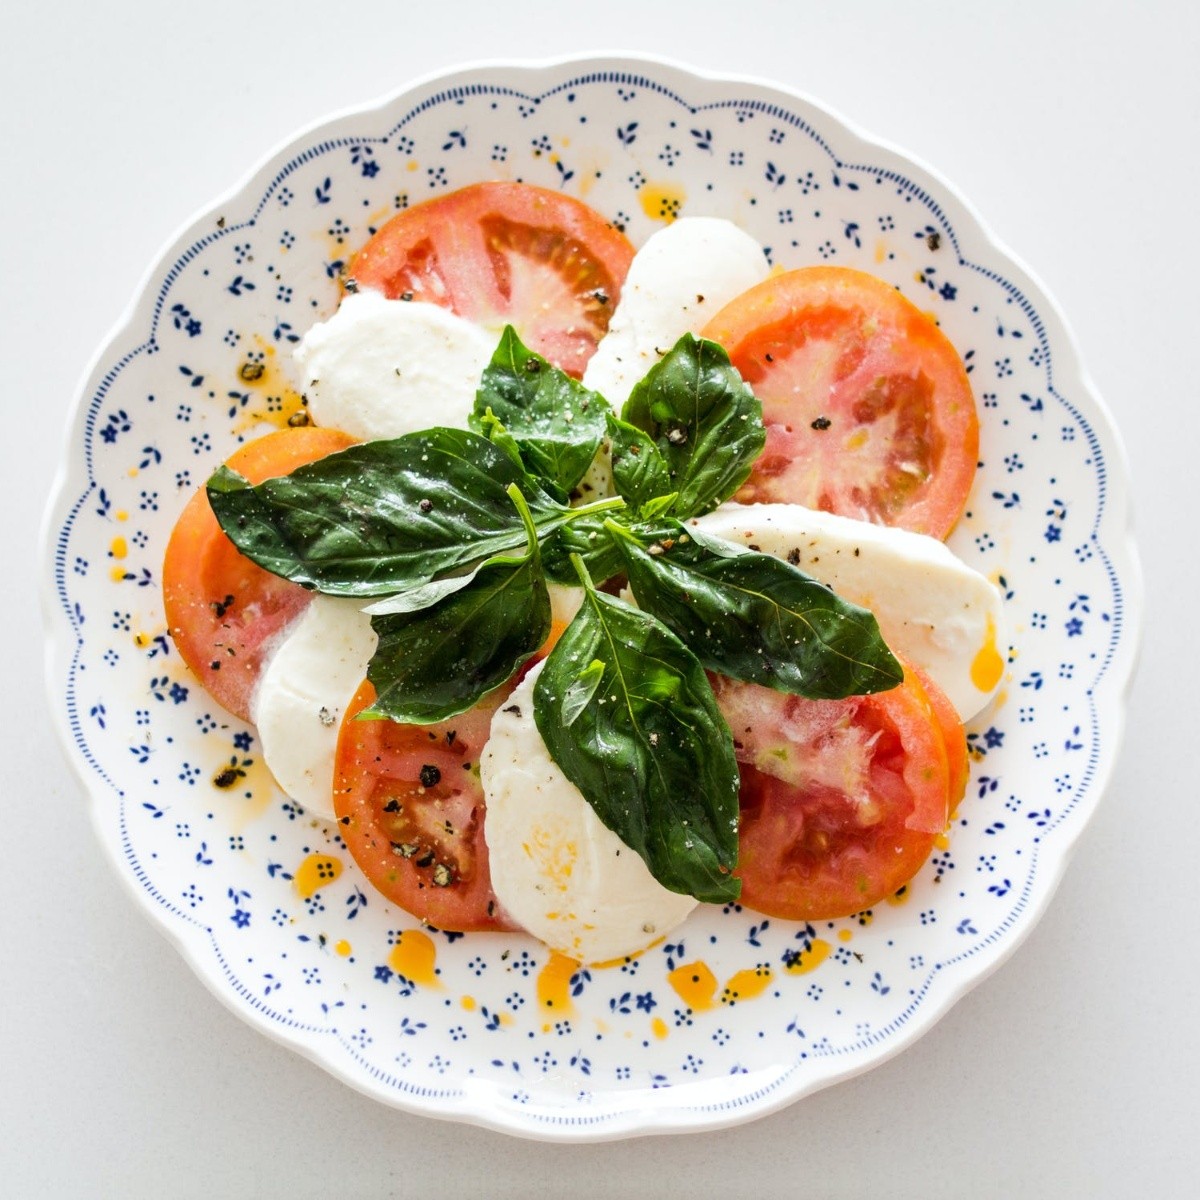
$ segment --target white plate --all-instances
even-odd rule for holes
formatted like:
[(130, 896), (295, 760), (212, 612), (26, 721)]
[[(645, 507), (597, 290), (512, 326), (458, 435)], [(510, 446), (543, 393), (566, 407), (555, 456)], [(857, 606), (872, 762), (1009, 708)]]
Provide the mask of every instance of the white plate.
[[(585, 1140), (736, 1124), (876, 1064), (909, 1044), (1017, 946), (1046, 906), (1114, 763), (1137, 640), (1141, 580), (1130, 536), (1123, 451), (1054, 306), (948, 185), (897, 151), (870, 141), (807, 99), (761, 83), (708, 77), (656, 61), (609, 58), (536, 65), (481, 65), (417, 84), (377, 106), (344, 114), (296, 137), (169, 245), (83, 385), (46, 532), (50, 691), (70, 755), (86, 786), (101, 843), (147, 913), (169, 933), (206, 985), (245, 1019), (368, 1094), (401, 1108), (551, 1140)], [(489, 177), (520, 179), (580, 195), (640, 242), (675, 212), (728, 216), (761, 240), (781, 266), (832, 261), (882, 275), (935, 316), (967, 360), (980, 407), (982, 470), (952, 548), (1003, 587), (1016, 640), (1000, 698), (969, 727), (976, 760), (960, 819), (903, 899), (856, 918), (801, 927), (739, 910), (701, 909), (666, 943), (623, 965), (574, 971), (522, 936), (424, 934), (364, 883), (331, 826), (308, 818), (275, 789), (258, 759), (255, 732), (219, 710), (186, 671), (166, 635), (158, 584), (164, 542), (187, 497), (237, 444), (281, 422), (296, 401), (287, 381), (289, 344), (336, 305), (338, 266), (395, 208)], [(315, 891), (314, 855), (337, 860), (338, 877)], [(212, 780), (231, 765), (246, 773), (231, 790)]]

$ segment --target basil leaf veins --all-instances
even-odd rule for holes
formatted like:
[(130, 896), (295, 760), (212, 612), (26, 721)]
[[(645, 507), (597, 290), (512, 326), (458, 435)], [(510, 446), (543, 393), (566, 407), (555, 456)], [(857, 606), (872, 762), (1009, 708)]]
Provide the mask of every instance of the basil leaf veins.
[(590, 390), (525, 346), (511, 326), (507, 326), (488, 366), (483, 371), (470, 424), (475, 431), (485, 433), (489, 414), (499, 421), (515, 443), (530, 474), (547, 483), (564, 499), (585, 475), (595, 457), (605, 433), (605, 418), (610, 408), (602, 396)]
[(873, 613), (839, 598), (831, 589), (783, 560), (728, 543), (672, 521), (650, 530), (643, 526), (632, 530), (608, 521), (639, 607), (653, 614), (691, 647), (705, 668), (733, 678), (814, 699), (836, 699), (888, 690), (902, 683), (903, 670), (886, 645)]
[[(523, 555), (496, 555), (477, 569), (463, 587), (440, 597), (424, 609), (372, 615), (372, 626), (380, 641), (366, 673), (376, 690), (376, 700), (361, 716), (421, 724), (443, 720), (467, 710), (506, 680), (546, 642), (551, 626), (551, 605), (541, 566), (536, 529), (521, 491), (514, 483), (508, 490), (526, 531), (527, 544)], [(374, 609), (388, 608), (386, 600)]]
[(223, 466), (208, 481), (208, 497), (218, 521), (240, 551), (265, 569), (308, 587), (334, 595), (383, 596), (413, 588), (526, 544), (526, 529), (506, 490), (515, 484), (528, 503), (533, 522), (543, 536), (573, 517), (573, 511), (553, 500), (500, 448), (471, 430), (434, 428), (395, 439), (358, 444), (297, 469), (292, 474), (253, 485)]
[(750, 474), (751, 466), (766, 444), (761, 405), (718, 344), (686, 333), (632, 390), (622, 412), (622, 419), (650, 436), (667, 467), (670, 485), (662, 490), (679, 492), (673, 512), (681, 518), (705, 513), (729, 498)]
[(585, 602), (548, 657), (534, 687), (534, 719), (553, 759), (594, 808), (600, 820), (643, 858), (654, 877), (667, 889), (717, 904), (737, 900), (741, 883), (736, 877), (739, 776), (730, 732), (717, 707), (709, 682), (697, 657), (656, 618), (597, 590), (579, 564), (586, 591)]

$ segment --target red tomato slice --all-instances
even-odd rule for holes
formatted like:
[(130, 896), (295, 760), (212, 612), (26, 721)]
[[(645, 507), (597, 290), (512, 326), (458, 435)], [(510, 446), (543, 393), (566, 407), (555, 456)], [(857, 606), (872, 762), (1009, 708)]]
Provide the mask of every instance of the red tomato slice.
[(357, 287), (372, 288), (392, 297), (436, 303), (499, 333), (504, 324), (512, 324), (528, 346), (577, 378), (606, 330), (634, 251), (625, 236), (591, 208), (569, 196), (516, 182), (489, 182), (473, 185), (420, 204), (393, 217), (355, 254), (346, 271)]
[(732, 730), (741, 774), (739, 860), (743, 904), (770, 916), (803, 921), (846, 916), (872, 906), (907, 883), (924, 863), (946, 822), (949, 770), (942, 731), (921, 686), (908, 674), (903, 685), (886, 693), (835, 701), (814, 701), (720, 678), (713, 681), (718, 703)]
[[(163, 565), (163, 596), (169, 631), (183, 659), (216, 701), (236, 716), (249, 721), (251, 699), (272, 640), (301, 613), (311, 600), (311, 592), (264, 570), (239, 553), (220, 528), (202, 487), (185, 506), (168, 542)], [(353, 439), (338, 430), (307, 427), (274, 432), (239, 449), (226, 463), (253, 483), (284, 474), (352, 444)]]
[(911, 672), (923, 690), (942, 734), (946, 749), (949, 776), (948, 785), (948, 815), (952, 817), (965, 795), (970, 773), (970, 768), (966, 732), (956, 710), (946, 694), (928, 675), (914, 667), (909, 667)]
[(349, 706), (341, 728), (334, 773), (334, 807), (347, 848), (368, 879), (387, 899), (440, 929), (458, 931), (516, 929), (500, 909), (491, 885), (484, 833), (484, 796), (478, 773), (479, 756), (490, 731), (491, 717), (512, 689), (503, 687), (465, 714), (434, 725), (405, 725), (387, 720), (354, 720), (357, 713), (374, 701), (374, 687), (365, 682)]
[(773, 277), (736, 298), (711, 320), (702, 335), (720, 343), (763, 404), (767, 434), (766, 447), (736, 498), (743, 503), (787, 502), (946, 538), (962, 512), (975, 474), (978, 449), (978, 419), (968, 378), (958, 353), (932, 320), (886, 283), (860, 271), (814, 266)]

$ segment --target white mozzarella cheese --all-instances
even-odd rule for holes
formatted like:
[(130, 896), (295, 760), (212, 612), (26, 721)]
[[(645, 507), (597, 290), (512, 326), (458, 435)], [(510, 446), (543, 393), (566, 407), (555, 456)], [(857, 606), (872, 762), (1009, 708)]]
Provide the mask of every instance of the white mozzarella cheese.
[(311, 328), (294, 350), (311, 416), (318, 425), (338, 428), (362, 440), (392, 438), (438, 425), (466, 427), (482, 371), (490, 360), (498, 339), (437, 304), (389, 300), (377, 292), (364, 291), (347, 296), (330, 319)]
[(601, 392), (618, 411), (632, 388), (685, 332), (697, 333), (727, 302), (765, 278), (769, 269), (761, 245), (731, 222), (716, 218), (681, 218), (651, 236), (634, 256), (608, 330), (585, 369), (584, 384)]
[(696, 905), (695, 899), (669, 891), (653, 879), (642, 858), (601, 822), (585, 799), (552, 760), (533, 718), (533, 689), (541, 664), (529, 673), (495, 717), (480, 765), (486, 801), (485, 832), (493, 887), (502, 906), (526, 930), (556, 950), (584, 962), (606, 961), (643, 949), (681, 923)]
[(367, 666), (378, 641), (358, 600), (318, 595), (284, 637), (269, 660), (255, 693), (251, 716), (258, 730), (264, 760), (282, 789), (314, 816), (333, 821), (332, 788), (335, 752), (340, 724), (347, 706), (366, 675)]
[[(618, 413), (635, 385), (686, 332), (697, 333), (725, 304), (766, 277), (769, 268), (761, 244), (730, 222), (720, 218), (681, 218), (651, 236), (635, 254), (607, 332), (584, 371), (583, 384), (603, 395)], [(611, 469), (607, 453), (601, 453), (579, 488), (585, 498), (611, 493)]]
[(942, 542), (927, 536), (785, 504), (740, 505), (731, 503), (689, 523), (704, 532), (784, 558), (830, 587), (837, 595), (872, 611), (891, 650), (926, 672), (947, 695), (965, 722), (988, 703), (1001, 682), (1008, 643), (1000, 594), (991, 582), (957, 558)]

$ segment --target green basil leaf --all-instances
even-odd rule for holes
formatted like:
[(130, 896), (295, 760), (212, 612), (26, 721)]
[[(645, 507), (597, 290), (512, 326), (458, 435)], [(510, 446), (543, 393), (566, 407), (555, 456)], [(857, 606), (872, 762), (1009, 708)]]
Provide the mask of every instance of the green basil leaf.
[(623, 570), (621, 556), (605, 523), (607, 514), (599, 512), (579, 516), (551, 533), (542, 544), (543, 565), (549, 582), (566, 586), (579, 586), (579, 576), (571, 561), (571, 555), (579, 556), (592, 578), (598, 582), (606, 581)]
[(400, 592), (525, 545), (527, 533), (506, 489), (515, 484), (528, 502), (535, 525), (543, 535), (572, 518), (572, 511), (552, 500), (503, 450), (472, 431), (435, 428), (396, 439), (359, 444), (255, 486), (223, 467), (210, 478), (207, 493), (219, 523), (240, 551), (264, 568), (310, 588), (337, 595), (382, 596)]
[(380, 641), (366, 672), (377, 693), (375, 702), (362, 716), (422, 724), (444, 720), (468, 709), (505, 681), (543, 645), (550, 631), (551, 607), (538, 552), (537, 532), (518, 488), (512, 485), (513, 501), (521, 511), (528, 543), (524, 555), (497, 555), (480, 566), (462, 587), (443, 596), (422, 610), (372, 616), (372, 626)]
[(663, 491), (679, 491), (674, 513), (683, 518), (707, 512), (729, 498), (747, 478), (752, 465), (766, 444), (761, 405), (733, 367), (726, 353), (718, 344), (686, 334), (633, 389), (622, 413), (623, 419), (651, 436), (667, 465), (671, 482)]
[(371, 617), (416, 612), (429, 607), (445, 597), (470, 585), (482, 567), (493, 563), (496, 559), (489, 559), (475, 568), (462, 574), (443, 577), (417, 586), (364, 607), (362, 611)]
[(636, 511), (673, 491), (671, 472), (666, 460), (649, 434), (642, 429), (609, 413), (607, 420), (607, 429), (611, 444), (613, 482), (617, 491)]
[(737, 900), (741, 883), (736, 877), (739, 776), (730, 732), (718, 710), (704, 669), (690, 650), (656, 618), (598, 591), (588, 582), (586, 601), (547, 659), (534, 687), (534, 719), (553, 759), (594, 808), (600, 820), (645, 860), (653, 876), (667, 889), (718, 904)]
[(489, 406), (481, 417), (473, 414), (469, 421), (470, 426), (494, 444), (504, 450), (512, 460), (524, 470), (525, 464), (518, 444)]
[(870, 611), (842, 600), (825, 585), (778, 558), (736, 546), (671, 521), (653, 530), (637, 526), (633, 531), (609, 522), (638, 605), (657, 617), (691, 647), (707, 670), (813, 699), (834, 699), (888, 690), (902, 682), (903, 670), (888, 648)]
[(482, 433), (489, 411), (498, 420), (517, 445), (527, 470), (533, 475), (552, 484), (565, 496), (581, 481), (595, 457), (605, 433), (605, 417), (610, 408), (605, 400), (526, 347), (511, 326), (507, 326), (489, 365), (483, 370), (470, 427)]

